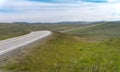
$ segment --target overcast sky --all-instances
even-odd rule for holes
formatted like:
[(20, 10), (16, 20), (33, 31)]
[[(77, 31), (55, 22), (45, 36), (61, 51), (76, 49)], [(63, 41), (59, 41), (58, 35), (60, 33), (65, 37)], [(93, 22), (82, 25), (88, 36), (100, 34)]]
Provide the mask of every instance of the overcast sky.
[(120, 0), (0, 0), (0, 22), (33, 22), (52, 22), (69, 21), (102, 21), (120, 20)]

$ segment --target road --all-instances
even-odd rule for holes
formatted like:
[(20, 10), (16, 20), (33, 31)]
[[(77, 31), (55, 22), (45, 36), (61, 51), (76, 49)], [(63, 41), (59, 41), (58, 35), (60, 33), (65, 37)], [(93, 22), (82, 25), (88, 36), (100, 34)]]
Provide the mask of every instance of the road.
[(1, 40), (0, 43), (0, 55), (2, 55), (9, 52), (14, 50), (23, 46), (31, 43), (38, 40), (48, 36), (52, 33), (49, 31), (34, 31), (36, 32), (32, 32), (28, 34), (21, 36), (8, 39), (4, 40)]
[(88, 28), (100, 25), (105, 24), (107, 22), (102, 22), (104, 23), (95, 24), (82, 27), (80, 27), (73, 29), (66, 29), (68, 30), (58, 31), (61, 32), (68, 32), (72, 31), (77, 30)]

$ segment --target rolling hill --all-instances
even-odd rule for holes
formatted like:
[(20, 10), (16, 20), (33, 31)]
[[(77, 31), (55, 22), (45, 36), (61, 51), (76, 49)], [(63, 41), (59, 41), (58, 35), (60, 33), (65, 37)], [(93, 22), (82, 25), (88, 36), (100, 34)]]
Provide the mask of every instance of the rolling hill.
[[(41, 42), (38, 42), (38, 45), (37, 45), (26, 50), (20, 51), (23, 52), (22, 55), (18, 55), (16, 54), (10, 58), (5, 60), (5, 65), (1, 66), (0, 65), (0, 70), (2, 71), (21, 72), (120, 72), (120, 23), (118, 22), (100, 22), (95, 25), (96, 26), (91, 26), (92, 24), (87, 25), (88, 27), (81, 25), (84, 27), (83, 28), (66, 32), (65, 33), (55, 32), (58, 31), (65, 30), (74, 28), (78, 28), (82, 26), (80, 25), (67, 25), (57, 25), (49, 26), (49, 25), (42, 27), (42, 25), (31, 25), (25, 24), (21, 25), (16, 24), (12, 26), (13, 25), (2, 25), (6, 27), (3, 27), (3, 30), (2, 27), (0, 29), (4, 34), (1, 35), (1, 37), (8, 35), (10, 37), (12, 37), (8, 34), (7, 33), (8, 31), (11, 33), (18, 34), (18, 36), (20, 31), (22, 35), (23, 34), (29, 32), (33, 30), (41, 30), (45, 28), (50, 29), (48, 30), (53, 30), (53, 34), (52, 37), (51, 37), (41, 44)], [(4, 28), (8, 28), (8, 30), (4, 30), (6, 29)]]
[(111, 38), (115, 37), (119, 37), (120, 35), (120, 23), (112, 22), (107, 22), (103, 23), (99, 23), (98, 25), (92, 27), (79, 29), (78, 31), (78, 29), (76, 30), (70, 31), (66, 33), (70, 34), (75, 35), (82, 37), (93, 38), (100, 38), (98, 39), (103, 38), (105, 38), (103, 39), (110, 37)]

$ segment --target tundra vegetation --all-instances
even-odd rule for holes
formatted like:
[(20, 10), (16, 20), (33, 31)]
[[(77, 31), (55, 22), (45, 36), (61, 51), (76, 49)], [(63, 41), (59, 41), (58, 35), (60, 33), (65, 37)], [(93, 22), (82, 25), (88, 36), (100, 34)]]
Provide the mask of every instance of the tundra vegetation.
[[(41, 43), (35, 47), (31, 49), (27, 50), (26, 54), (23, 56), (11, 58), (10, 60), (8, 59), (7, 63), (3, 66), (0, 67), (1, 70), (16, 72), (120, 72), (120, 24), (118, 23), (106, 22), (108, 23), (101, 23), (100, 25), (92, 26), (94, 27), (84, 28), (80, 29), (71, 31), (65, 33), (55, 32), (55, 28), (53, 31), (53, 35), (43, 43), (41, 45)], [(30, 30), (23, 27), (26, 27), (24, 26), (23, 26), (22, 30)], [(23, 35), (25, 32), (25, 31), (21, 31)], [(64, 27), (62, 25), (57, 28)], [(40, 28), (37, 26), (39, 31)], [(67, 26), (70, 28), (68, 24)], [(60, 31), (58, 30), (56, 29), (56, 31)], [(18, 32), (17, 30), (16, 33)]]

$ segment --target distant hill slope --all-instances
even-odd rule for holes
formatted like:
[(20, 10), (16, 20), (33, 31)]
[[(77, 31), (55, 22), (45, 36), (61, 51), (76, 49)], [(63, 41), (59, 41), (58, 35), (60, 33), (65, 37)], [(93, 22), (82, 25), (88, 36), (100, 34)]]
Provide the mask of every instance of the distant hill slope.
[[(102, 21), (100, 22), (89, 22), (91, 23), (85, 22), (69, 22), (53, 23), (54, 24), (50, 23), (36, 24), (31, 24), (27, 23), (23, 24), (9, 23), (0, 23), (0, 40), (8, 38), (17, 36), (22, 35), (28, 33), (32, 31), (46, 30), (57, 31), (61, 31), (73, 29), (78, 29), (76, 30), (68, 31), (67, 33), (75, 35), (83, 36), (84, 37), (88, 36), (88, 37), (92, 36), (93, 37), (109, 37), (107, 36), (112, 37), (120, 36), (120, 22), (118, 21), (108, 22)], [(92, 26), (96, 24), (99, 24), (95, 26)], [(24, 23), (23, 21), (22, 23)], [(86, 27), (87, 26), (89, 27)], [(79, 29), (80, 28), (82, 29)]]
[(48, 30), (55, 31), (59, 31), (67, 29), (78, 28), (76, 27), (86, 26), (83, 24), (74, 24), (76, 25), (72, 24), (31, 24), (23, 22), (19, 23), (20, 24), (16, 23), (18, 24), (14, 23), (0, 23), (0, 40), (8, 38), (22, 35), (30, 32), (33, 31)]
[(120, 23), (112, 22), (105, 22), (107, 23), (102, 23), (98, 25), (91, 27), (82, 29), (76, 30), (69, 32), (68, 33), (81, 36), (89, 36), (87, 35), (91, 36), (89, 35), (96, 36), (106, 36), (113, 37), (120, 36)]

